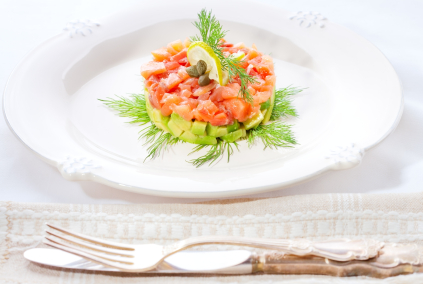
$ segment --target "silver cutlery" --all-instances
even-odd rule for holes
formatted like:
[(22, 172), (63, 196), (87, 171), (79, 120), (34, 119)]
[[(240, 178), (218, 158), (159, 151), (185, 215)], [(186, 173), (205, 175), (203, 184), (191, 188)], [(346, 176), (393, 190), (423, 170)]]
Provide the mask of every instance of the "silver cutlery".
[[(189, 274), (251, 274), (255, 273), (274, 274), (306, 274), (340, 276), (366, 276), (382, 278), (404, 274), (423, 272), (423, 247), (415, 245), (387, 244), (380, 251), (379, 255), (368, 260), (354, 260), (343, 262), (329, 260), (325, 258), (313, 256), (300, 256), (290, 255), (280, 252), (274, 252), (256, 253), (246, 250), (212, 251), (182, 251), (168, 257), (154, 269), (143, 273), (149, 274), (153, 273), (166, 275), (171, 273), (184, 275)], [(36, 248), (25, 251), (24, 255), (28, 260), (45, 265), (74, 270), (85, 271), (122, 272), (118, 269), (105, 266), (91, 261), (79, 256), (55, 249)]]
[(108, 267), (116, 268), (122, 271), (131, 272), (143, 272), (151, 270), (155, 268), (167, 257), (179, 251), (195, 246), (210, 244), (222, 244), (255, 247), (263, 249), (282, 251), (291, 255), (302, 256), (316, 256), (336, 261), (365, 260), (377, 256), (384, 243), (369, 239), (350, 240), (346, 239), (342, 239), (314, 242), (302, 239), (296, 240), (248, 238), (244, 237), (222, 236), (209, 236), (193, 237), (168, 245), (146, 244), (136, 245), (124, 244), (100, 239), (67, 230), (51, 224), (46, 225), (54, 230), (47, 230), (48, 235), (44, 243), (48, 245), (85, 258)]

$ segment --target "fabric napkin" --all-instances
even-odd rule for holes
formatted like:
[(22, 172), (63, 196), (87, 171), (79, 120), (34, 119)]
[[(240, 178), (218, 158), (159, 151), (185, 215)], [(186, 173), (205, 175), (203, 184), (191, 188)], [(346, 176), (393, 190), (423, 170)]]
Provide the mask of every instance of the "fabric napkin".
[(423, 274), (405, 275), (381, 280), (365, 277), (338, 278), (326, 276), (299, 275), (187, 276), (146, 276), (141, 274), (76, 272), (69, 270), (56, 269), (32, 263), (23, 258), (23, 252), (27, 249), (35, 247), (43, 247), (42, 241), (46, 221), (89, 235), (129, 243), (152, 243), (165, 244), (192, 236), (207, 235), (226, 235), (271, 238), (298, 238), (319, 239), (342, 237), (353, 238), (361, 237), (374, 238), (386, 242), (417, 243), (421, 244), (423, 240), (423, 192), (415, 194), (334, 194), (306, 195), (257, 200), (242, 199), (217, 201), (199, 204), (149, 204), (127, 205), (81, 205), (59, 204), (39, 204), (0, 202), (0, 283), (44, 284), (71, 283), (85, 284), (94, 283), (266, 283), (423, 283)]

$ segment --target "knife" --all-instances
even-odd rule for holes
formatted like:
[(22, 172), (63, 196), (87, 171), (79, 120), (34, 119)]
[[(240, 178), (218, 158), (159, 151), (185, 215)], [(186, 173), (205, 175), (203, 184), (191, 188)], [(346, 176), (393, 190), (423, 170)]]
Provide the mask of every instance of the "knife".
[[(253, 273), (253, 265), (254, 253), (246, 250), (230, 250), (226, 251), (182, 251), (168, 257), (153, 270), (143, 273), (202, 273), (225, 274), (249, 274)], [(39, 248), (33, 248), (24, 252), (24, 257), (30, 261), (45, 265), (63, 268), (73, 269), (118, 272), (118, 269), (104, 266), (85, 259), (79, 256), (63, 251), (55, 249)]]
[[(254, 273), (277, 274), (307, 274), (339, 276), (366, 276), (382, 278), (404, 274), (423, 272), (423, 247), (413, 244), (386, 244), (378, 256), (365, 261), (355, 260), (344, 262), (335, 261), (320, 257), (312, 256), (296, 256), (274, 251), (257, 253), (245, 250), (211, 251), (182, 251), (168, 257), (155, 269), (144, 273), (177, 274), (199, 273), (204, 274), (250, 274)], [(23, 256), (28, 260), (45, 265), (69, 269), (117, 272), (120, 270), (101, 265), (72, 254), (56, 249), (35, 248), (26, 251)]]

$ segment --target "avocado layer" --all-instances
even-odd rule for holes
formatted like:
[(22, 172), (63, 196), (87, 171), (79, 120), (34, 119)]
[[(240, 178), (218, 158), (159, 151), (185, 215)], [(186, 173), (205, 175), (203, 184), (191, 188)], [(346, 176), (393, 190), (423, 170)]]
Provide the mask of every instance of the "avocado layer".
[(235, 131), (239, 129), (240, 127), (240, 125), (238, 121), (236, 120), (235, 119), (232, 125), (227, 125), (227, 129), (228, 133), (234, 132)]
[(216, 136), (219, 126), (214, 126), (209, 123), (208, 123), (206, 127), (206, 131), (208, 136), (218, 137)]
[(263, 110), (262, 112), (266, 111), (265, 115), (264, 113), (264, 118), (262, 122), (260, 123), (264, 124), (267, 123), (270, 119), (274, 105), (275, 99), (275, 87), (273, 90), (273, 93), (270, 99), (270, 105), (268, 109), (267, 110)]
[(234, 142), (240, 138), (242, 137), (243, 133), (242, 129), (239, 129), (235, 131), (227, 134), (221, 137), (221, 139), (227, 142), (231, 142), (230, 143)]
[(172, 119), (170, 119), (168, 123), (168, 127), (170, 131), (171, 134), (176, 137), (180, 137), (184, 131), (178, 127)]
[(184, 131), (180, 137), (179, 138), (186, 142), (194, 144), (211, 145), (218, 143), (215, 137), (208, 136), (196, 135), (189, 131)]
[(149, 95), (147, 89), (145, 89), (146, 110), (152, 121), (159, 128), (167, 132), (168, 132), (186, 142), (195, 144), (212, 145), (217, 143), (216, 138), (220, 137), (224, 141), (232, 143), (242, 137), (247, 137), (247, 130), (258, 127), (258, 125), (267, 123), (270, 119), (271, 114), (274, 106), (275, 96), (275, 88), (270, 99), (261, 105), (260, 111), (251, 118), (240, 124), (236, 119), (232, 125), (220, 126), (214, 126), (207, 122), (195, 121), (187, 121), (176, 113), (172, 113), (171, 116), (163, 116), (160, 110), (153, 108), (149, 100)]
[(191, 129), (192, 125), (192, 121), (188, 121), (183, 118), (178, 114), (176, 113), (172, 113), (171, 116), (171, 118), (178, 127), (185, 131), (189, 131)]
[(191, 130), (192, 133), (198, 135), (205, 135), (206, 128), (207, 126), (207, 122), (204, 122), (195, 120), (192, 125)]
[[(263, 116), (262, 111), (258, 111), (254, 116), (248, 119), (243, 123), (245, 127), (246, 130), (248, 130), (259, 125), (263, 120), (264, 118), (264, 114)], [(264, 110), (265, 112), (268, 110)]]

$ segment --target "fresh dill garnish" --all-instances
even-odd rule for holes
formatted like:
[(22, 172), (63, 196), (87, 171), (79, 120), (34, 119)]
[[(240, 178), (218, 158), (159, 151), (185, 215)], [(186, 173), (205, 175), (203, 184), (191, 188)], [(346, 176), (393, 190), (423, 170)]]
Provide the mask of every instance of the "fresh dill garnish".
[(207, 153), (200, 157), (189, 161), (191, 163), (197, 168), (207, 163), (211, 166), (212, 164), (225, 155), (225, 151), (227, 154), (227, 161), (229, 162), (231, 156), (234, 152), (233, 145), (239, 151), (238, 147), (238, 143), (235, 142), (231, 143), (224, 141), (220, 139), (217, 139), (217, 144), (213, 145), (200, 145), (196, 146), (190, 154), (197, 152), (203, 149), (208, 149)]
[(264, 149), (268, 148), (275, 149), (278, 147), (292, 147), (297, 144), (291, 129), (291, 125), (286, 124), (280, 121), (275, 121), (268, 124), (260, 125), (255, 129), (250, 130), (247, 135), (247, 142), (250, 147), (254, 144), (256, 140), (260, 139), (264, 145)]
[(99, 99), (99, 101), (103, 102), (105, 105), (118, 112), (118, 116), (130, 118), (128, 123), (135, 124), (144, 125), (151, 122), (151, 124), (140, 131), (139, 139), (145, 139), (145, 143), (143, 145), (151, 144), (147, 149), (148, 155), (145, 160), (149, 158), (153, 159), (157, 157), (169, 147), (183, 141), (178, 138), (173, 136), (169, 133), (167, 133), (157, 127), (151, 120), (147, 112), (147, 108), (144, 95), (140, 94), (131, 94), (131, 96), (127, 98), (122, 96), (116, 96), (116, 99), (110, 98), (104, 99)]
[(177, 137), (174, 136), (158, 128), (153, 124), (142, 130), (141, 133), (140, 138), (146, 138), (144, 145), (151, 144), (147, 149), (148, 155), (144, 160), (144, 161), (149, 158), (153, 159), (159, 156), (165, 151), (166, 151), (168, 147), (176, 144), (183, 141)]
[(116, 99), (108, 98), (104, 100), (99, 98), (99, 101), (103, 102), (105, 105), (118, 112), (118, 116), (125, 117), (132, 119), (127, 123), (138, 124), (143, 125), (151, 121), (151, 120), (147, 113), (145, 97), (139, 94), (130, 94), (132, 95), (128, 98), (121, 96), (116, 96)]
[[(145, 139), (144, 145), (148, 145), (147, 150), (148, 154), (145, 160), (149, 159), (153, 159), (164, 153), (169, 147), (184, 141), (158, 128), (151, 120), (147, 112), (147, 108), (144, 95), (140, 94), (131, 94), (129, 97), (117, 96), (117, 98), (98, 99), (112, 109), (118, 112), (118, 116), (130, 118), (129, 123), (135, 123), (140, 125), (144, 125), (150, 122), (152, 123), (140, 131), (139, 139)], [(256, 128), (251, 129), (247, 131), (247, 136), (239, 140), (246, 140), (250, 148), (256, 141), (260, 141), (265, 145), (264, 149), (268, 148), (275, 149), (278, 147), (292, 147), (297, 144), (290, 126), (276, 119), (298, 115), (291, 103), (291, 96), (303, 91), (304, 89), (289, 86), (275, 91), (275, 100), (271, 118), (272, 122), (268, 124), (260, 125)], [(196, 167), (202, 166), (206, 164), (210, 166), (226, 155), (228, 163), (231, 156), (234, 152), (234, 148), (238, 149), (239, 144), (237, 142), (229, 143), (217, 137), (217, 144), (213, 145), (196, 145), (190, 154), (198, 152), (204, 149), (208, 151), (205, 154), (195, 159), (188, 161)]]
[(295, 109), (292, 105), (292, 103), (291, 96), (295, 95), (305, 90), (301, 88), (288, 86), (288, 87), (281, 89), (276, 90), (275, 94), (275, 98), (274, 105), (270, 119), (271, 120), (273, 121), (278, 119), (282, 117), (290, 116), (297, 117), (298, 115)]
[(192, 23), (200, 32), (201, 37), (197, 35), (190, 38), (193, 41), (203, 41), (211, 47), (221, 63), (223, 70), (228, 71), (229, 80), (232, 82), (233, 78), (239, 77), (241, 83), (241, 87), (239, 93), (246, 102), (253, 103), (253, 98), (248, 89), (248, 83), (253, 84), (257, 81), (252, 76), (248, 75), (245, 69), (241, 67), (243, 61), (231, 55), (227, 57), (223, 54), (222, 40), (226, 35), (227, 31), (223, 30), (222, 26), (212, 13), (211, 11), (207, 12), (204, 8), (198, 15), (200, 21)]

